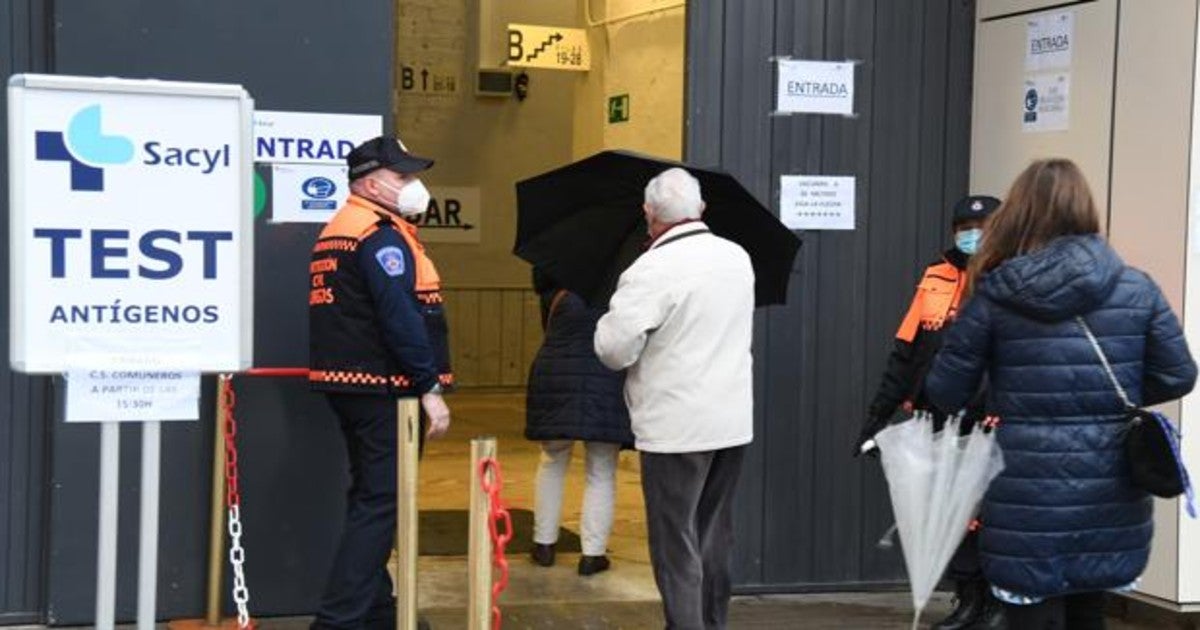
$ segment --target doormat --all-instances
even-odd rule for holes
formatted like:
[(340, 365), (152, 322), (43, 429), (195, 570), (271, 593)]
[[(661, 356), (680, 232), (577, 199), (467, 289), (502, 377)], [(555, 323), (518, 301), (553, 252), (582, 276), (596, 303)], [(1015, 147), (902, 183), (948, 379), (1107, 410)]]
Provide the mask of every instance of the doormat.
[[(428, 510), (419, 512), (419, 556), (464, 556), (468, 554), (469, 511), (465, 510)], [(533, 512), (525, 509), (510, 509), (514, 534), (506, 549), (506, 555), (527, 554), (532, 550), (533, 521)], [(568, 553), (581, 551), (581, 541), (577, 533), (561, 527), (555, 550)]]

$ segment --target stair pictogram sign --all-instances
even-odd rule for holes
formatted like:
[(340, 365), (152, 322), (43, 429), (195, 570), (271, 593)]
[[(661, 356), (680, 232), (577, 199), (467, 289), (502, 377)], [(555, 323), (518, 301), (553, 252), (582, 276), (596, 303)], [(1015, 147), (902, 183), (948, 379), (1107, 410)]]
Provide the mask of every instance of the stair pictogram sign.
[(562, 41), (563, 38), (561, 33), (556, 32), (549, 37), (529, 55), (526, 57), (526, 61), (533, 61), (543, 52), (555, 43)]

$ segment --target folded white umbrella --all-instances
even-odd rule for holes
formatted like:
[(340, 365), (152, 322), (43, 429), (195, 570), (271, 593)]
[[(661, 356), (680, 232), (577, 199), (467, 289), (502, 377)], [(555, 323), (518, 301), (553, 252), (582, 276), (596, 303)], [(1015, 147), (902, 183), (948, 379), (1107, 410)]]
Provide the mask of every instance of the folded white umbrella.
[(975, 517), (980, 502), (990, 483), (1004, 468), (1003, 458), (993, 432), (983, 430), (978, 426), (965, 436), (960, 436), (961, 414), (947, 421), (942, 431), (934, 432), (931, 417), (919, 413), (913, 420), (890, 426), (875, 435), (888, 485), (911, 587), (915, 612), (912, 628), (918, 628), (920, 617), (954, 552), (967, 533), (970, 521)]

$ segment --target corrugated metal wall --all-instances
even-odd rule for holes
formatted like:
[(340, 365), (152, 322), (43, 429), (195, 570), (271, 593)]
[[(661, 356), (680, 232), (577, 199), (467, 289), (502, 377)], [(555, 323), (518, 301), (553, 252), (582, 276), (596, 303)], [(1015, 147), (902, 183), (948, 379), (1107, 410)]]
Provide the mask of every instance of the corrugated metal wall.
[[(855, 175), (858, 179), (856, 231), (807, 233), (794, 271), (789, 305), (759, 311), (756, 333), (757, 382), (756, 439), (748, 458), (738, 500), (737, 584), (743, 592), (814, 590), (888, 584), (904, 578), (899, 553), (877, 550), (875, 543), (891, 522), (889, 502), (877, 461), (851, 459), (851, 451), (899, 321), (921, 268), (948, 242), (949, 204), (967, 191), (974, 1), (954, 0), (696, 0), (688, 7), (688, 160), (701, 165), (717, 165), (737, 175), (758, 198), (778, 209), (778, 177), (783, 174)], [(774, 90), (773, 56), (857, 61), (857, 118), (810, 116), (772, 117)]]
[[(45, 481), (48, 411), (47, 395), (48, 379), (27, 377), (12, 373), (8, 363), (8, 275), (6, 266), (0, 277), (0, 624), (40, 622), (44, 599)], [(49, 61), (44, 3), (33, 0), (11, 0), (0, 4), (0, 78), (6, 79), (13, 73), (45, 70)], [(7, 124), (6, 98), (0, 98), (0, 151), (0, 208), (7, 208)], [(0, 243), (8, 243), (8, 214), (6, 210), (0, 214)]]

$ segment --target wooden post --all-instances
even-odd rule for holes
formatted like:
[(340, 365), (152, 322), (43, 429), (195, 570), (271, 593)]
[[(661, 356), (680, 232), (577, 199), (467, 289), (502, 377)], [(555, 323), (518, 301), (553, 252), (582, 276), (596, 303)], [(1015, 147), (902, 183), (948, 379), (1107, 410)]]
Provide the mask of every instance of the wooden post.
[(490, 509), (489, 497), (483, 490), (479, 473), (480, 462), (486, 458), (495, 458), (497, 450), (495, 437), (479, 437), (472, 440), (471, 449), (469, 536), (469, 585), (468, 630), (488, 630), (491, 624), (492, 558), (492, 546), (489, 529)]
[(225, 448), (227, 413), (228, 404), (226, 386), (231, 380), (231, 375), (223, 374), (218, 377), (217, 388), (210, 509), (210, 528), (207, 601), (205, 623), (211, 627), (221, 626), (221, 614), (222, 564), (225, 536)]
[(401, 398), (398, 402), (398, 433), (397, 492), (397, 556), (398, 562), (396, 588), (397, 592), (397, 630), (417, 630), (417, 600), (416, 577), (418, 550), (418, 466), (420, 431), (419, 403), (417, 398)]

